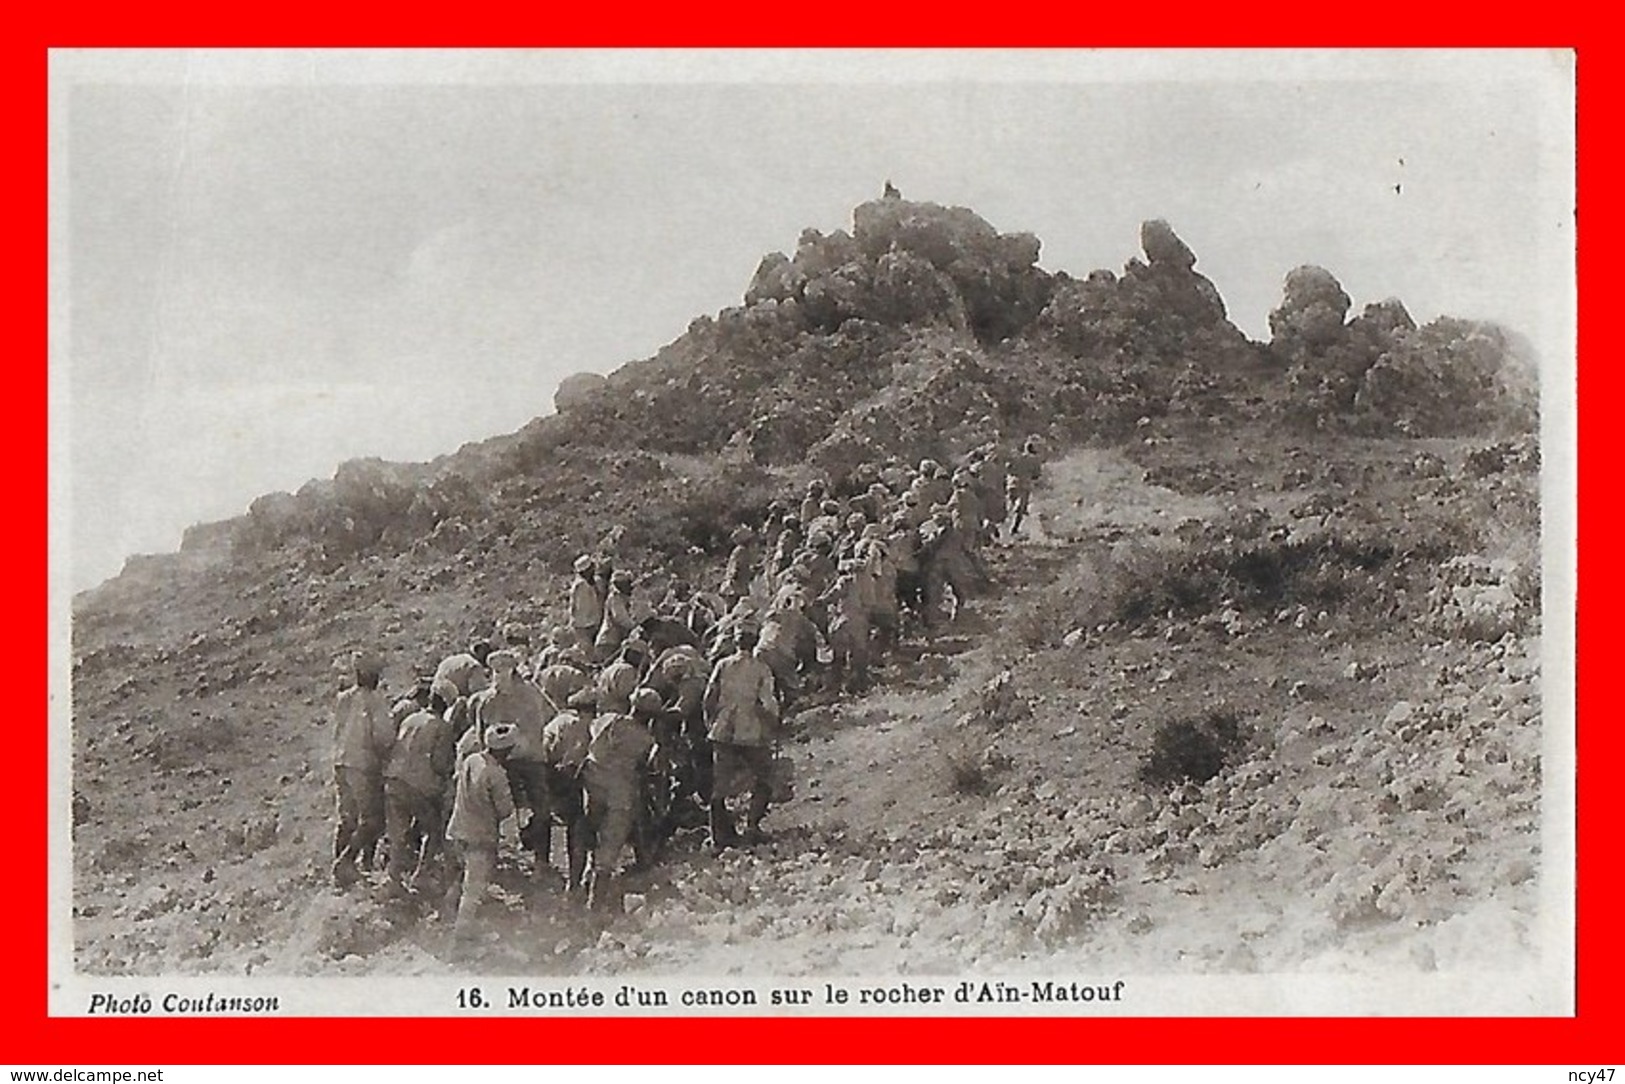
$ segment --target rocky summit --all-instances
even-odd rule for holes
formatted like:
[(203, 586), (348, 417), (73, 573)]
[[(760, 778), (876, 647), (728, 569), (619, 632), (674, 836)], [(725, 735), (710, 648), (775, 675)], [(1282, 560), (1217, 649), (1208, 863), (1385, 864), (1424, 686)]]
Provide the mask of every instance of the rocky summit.
[[(856, 207), (849, 230), (805, 230), (791, 251), (764, 256), (736, 306), (698, 319), (653, 357), (561, 383), (552, 414), (429, 463), (351, 462), (293, 492), (260, 496), (238, 518), (192, 528), (178, 553), (140, 558), (73, 602), (73, 931), (77, 968), (88, 973), (425, 973), (953, 973), (971, 970), (1315, 971), (1505, 969), (1533, 958), (1541, 881), (1540, 480), (1535, 371), (1520, 337), (1495, 325), (1444, 317), (1419, 325), (1398, 299), (1352, 300), (1328, 269), (1286, 269), (1268, 343), (1248, 340), (1173, 224), (1146, 221), (1123, 268), (1075, 275), (1042, 267), (1039, 238), (1001, 231), (970, 210), (888, 197)], [(786, 726), (796, 796), (769, 812), (766, 842), (712, 856), (700, 832), (678, 832), (657, 864), (631, 876), (621, 912), (589, 920), (560, 897), (531, 898), (511, 840), (499, 862), (494, 934), (467, 953), (442, 918), (372, 878), (339, 895), (329, 884), (334, 664), (361, 648), (381, 654), (392, 696), (473, 637), (562, 623), (571, 563), (582, 552), (611, 556), (651, 599), (677, 577), (707, 588), (720, 581), (734, 534), (819, 479), (842, 501), (861, 495), (885, 465), (960, 461), (971, 447), (1037, 436), (1044, 452), (1029, 530), (987, 548), (991, 586), (941, 628), (908, 631), (865, 693), (815, 696)]]

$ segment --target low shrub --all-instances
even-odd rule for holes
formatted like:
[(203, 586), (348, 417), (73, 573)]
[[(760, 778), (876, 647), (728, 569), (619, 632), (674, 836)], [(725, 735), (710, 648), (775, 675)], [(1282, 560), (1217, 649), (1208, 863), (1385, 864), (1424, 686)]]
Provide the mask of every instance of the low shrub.
[(1187, 782), (1204, 783), (1214, 778), (1238, 760), (1246, 744), (1246, 735), (1241, 716), (1228, 708), (1216, 708), (1194, 719), (1167, 720), (1158, 726), (1139, 770), (1139, 778), (1147, 784), (1164, 787)]

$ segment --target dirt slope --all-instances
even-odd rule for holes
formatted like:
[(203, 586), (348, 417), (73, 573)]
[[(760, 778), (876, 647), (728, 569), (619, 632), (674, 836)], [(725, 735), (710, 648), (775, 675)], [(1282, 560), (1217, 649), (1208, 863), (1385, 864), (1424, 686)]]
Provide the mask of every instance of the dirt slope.
[[(1540, 873), (1539, 484), (1531, 369), (1515, 335), (1485, 324), (1441, 318), (1419, 328), (1397, 300), (1360, 311), (1326, 270), (1292, 270), (1269, 344), (1248, 342), (1167, 223), (1142, 226), (1139, 256), (1081, 279), (1040, 267), (1037, 238), (1000, 232), (968, 210), (907, 201), (879, 201), (856, 208), (851, 231), (805, 231), (793, 254), (766, 257), (739, 306), (702, 318), (655, 356), (573, 389), (557, 413), (425, 465), (356, 460), (293, 493), (261, 496), (242, 517), (190, 530), (179, 554), (133, 559), (120, 576), (74, 600), (73, 625), (73, 931), (76, 963), (86, 973), (404, 973), (479, 968), (537, 973), (618, 971), (921, 972), (1071, 956), (1148, 970), (1455, 966), (1526, 945)], [(772, 844), (712, 860), (688, 834), (634, 892), (631, 911), (598, 930), (548, 899), (523, 907), (517, 867), (497, 937), (472, 961), (451, 956), (441, 924), (371, 889), (340, 897), (326, 886), (333, 661), (365, 646), (384, 654), (389, 687), (496, 625), (558, 620), (569, 561), (590, 549), (646, 574), (651, 595), (672, 575), (716, 582), (731, 530), (818, 475), (848, 495), (884, 460), (953, 459), (981, 440), (1037, 434), (1054, 450), (1027, 535), (991, 556), (996, 585), (941, 636), (906, 643), (869, 696), (812, 707), (794, 722), (799, 796), (771, 815)]]
[[(1347, 439), (1259, 454), (1258, 433), (1203, 438), (1147, 432), (1138, 443), (1081, 450), (1050, 464), (1030, 535), (993, 552), (996, 592), (975, 601), (950, 632), (900, 651), (869, 696), (808, 709), (795, 722), (798, 797), (771, 815), (772, 844), (714, 860), (685, 834), (662, 866), (632, 887), (634, 910), (599, 930), (550, 899), (526, 909), (516, 866), (500, 933), (472, 959), (452, 954), (443, 925), (381, 894), (335, 897), (319, 876), (328, 837), (322, 649), (288, 643), (287, 672), (305, 662), (306, 703), (281, 704), (245, 684), (175, 718), (148, 713), (90, 720), (78, 742), (87, 818), (78, 831), (77, 958), (87, 971), (437, 972), (467, 968), (547, 972), (940, 973), (1068, 959), (1144, 971), (1498, 966), (1527, 950), (1540, 869), (1538, 625), (1524, 597), (1498, 627), (1470, 628), (1442, 581), (1449, 530), (1486, 535), (1505, 580), (1528, 594), (1536, 476), (1527, 467), (1456, 482), (1477, 443)], [(1142, 778), (1162, 725), (1207, 719), (1222, 707), (1238, 730), (1218, 777), (1201, 786)], [(1190, 584), (1250, 545), (1278, 556), (1297, 539), (1342, 545), (1249, 595), (1241, 581)], [(1521, 499), (1524, 519), (1492, 532), (1484, 501), (1508, 514)], [(430, 619), (425, 607), (396, 605), (401, 632)], [(187, 693), (136, 683), (148, 704)], [(1374, 529), (1388, 548), (1366, 553)], [(983, 692), (1005, 670), (1002, 695)], [(352, 624), (333, 622), (335, 647)]]

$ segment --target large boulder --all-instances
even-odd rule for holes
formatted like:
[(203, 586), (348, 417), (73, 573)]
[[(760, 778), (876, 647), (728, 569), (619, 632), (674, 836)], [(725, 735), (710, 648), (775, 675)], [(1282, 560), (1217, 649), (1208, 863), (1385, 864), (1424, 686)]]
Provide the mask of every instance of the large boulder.
[(1396, 335), (1416, 330), (1417, 325), (1402, 302), (1396, 298), (1388, 298), (1381, 301), (1366, 304), (1359, 316), (1349, 322), (1350, 335), (1375, 343), (1381, 343), (1385, 348), (1392, 343)]
[(867, 315), (874, 320), (895, 324), (916, 323), (941, 323), (961, 330), (967, 326), (964, 302), (951, 278), (924, 259), (904, 251), (891, 251), (880, 257), (876, 263)]
[(587, 403), (606, 383), (606, 378), (601, 374), (593, 372), (578, 372), (561, 381), (555, 393), (554, 400), (555, 411), (562, 414)]
[(851, 236), (839, 230), (827, 235), (818, 230), (809, 228), (802, 231), (791, 267), (793, 274), (804, 280), (826, 275), (844, 266), (860, 262), (865, 254)]
[[(1146, 259), (1130, 258), (1121, 276), (1101, 270), (1080, 281), (1058, 276), (1037, 328), (1075, 356), (1102, 360), (1121, 371), (1191, 362), (1195, 345), (1201, 343), (1204, 366), (1223, 367), (1222, 357), (1235, 353), (1245, 339), (1229, 322), (1223, 300), (1212, 282), (1193, 270), (1197, 258), (1164, 220), (1150, 220), (1141, 225), (1140, 240)], [(1159, 394), (1170, 389), (1159, 387), (1146, 389)]]
[(1000, 233), (982, 218), (966, 208), (893, 199), (883, 199), (859, 205), (854, 211), (854, 238), (864, 253), (873, 260), (894, 249), (906, 251), (927, 260), (939, 269), (945, 269), (961, 256), (976, 255), (992, 259), (999, 245)]
[(1273, 347), (1289, 360), (1300, 360), (1303, 354), (1323, 350), (1337, 343), (1343, 336), (1344, 322), (1352, 301), (1329, 270), (1305, 264), (1293, 270), (1285, 278), (1283, 303), (1268, 315)]
[(1142, 249), (1150, 265), (1155, 268), (1167, 267), (1182, 271), (1190, 271), (1196, 263), (1196, 256), (1165, 220), (1155, 219), (1142, 222), (1140, 237)]
[[(871, 285), (886, 296), (878, 299), (876, 320), (889, 321), (901, 316), (907, 323), (940, 322), (969, 329), (983, 343), (999, 342), (1019, 333), (1041, 313), (1053, 289), (1053, 278), (1036, 266), (1041, 247), (1037, 238), (1029, 233), (1002, 234), (969, 209), (891, 198), (864, 203), (854, 210), (853, 240), (875, 275)], [(939, 272), (958, 299), (942, 298), (941, 281), (927, 271)]]
[(783, 252), (773, 252), (763, 257), (744, 296), (744, 304), (751, 306), (767, 300), (780, 301), (795, 297), (803, 277)]
[(870, 304), (872, 292), (871, 267), (863, 262), (853, 261), (825, 273), (809, 278), (802, 289), (801, 306), (810, 327), (826, 332), (833, 332), (849, 320), (865, 316)]

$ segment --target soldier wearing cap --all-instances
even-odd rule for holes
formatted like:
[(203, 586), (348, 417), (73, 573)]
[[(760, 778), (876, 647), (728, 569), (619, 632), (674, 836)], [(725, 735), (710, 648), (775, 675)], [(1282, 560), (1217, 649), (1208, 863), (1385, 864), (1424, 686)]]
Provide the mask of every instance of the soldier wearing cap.
[(565, 625), (553, 625), (549, 631), (546, 645), (537, 653), (532, 662), (531, 672), (540, 685), (541, 674), (549, 667), (560, 661), (566, 651), (575, 646), (576, 638), (572, 629)]
[(872, 600), (860, 574), (862, 565), (855, 559), (843, 562), (835, 582), (825, 593), (821, 600), (828, 608), (828, 642), (833, 654), (830, 672), (831, 687), (838, 689), (844, 685), (849, 691), (860, 692), (867, 688), (869, 677), (870, 605)]
[(420, 673), (416, 678), (412, 691), (394, 702), (390, 709), (391, 720), (397, 726), (410, 715), (425, 708), (429, 701), (433, 677)]
[(334, 716), (334, 770), (337, 810), (332, 876), (337, 887), (346, 888), (358, 879), (357, 863), (370, 870), (374, 851), (384, 829), (385, 806), (383, 772), (395, 742), (395, 727), (379, 685), (383, 663), (376, 656), (360, 654), (353, 660), (355, 684), (338, 695)]
[(748, 526), (739, 525), (730, 533), (730, 540), (733, 544), (724, 572), (719, 592), (726, 603), (730, 606), (749, 593), (751, 580), (758, 560), (754, 533)]
[(995, 441), (982, 446), (981, 476), (984, 518), (988, 526), (991, 537), (997, 539), (1001, 528), (1009, 515), (1008, 498), (1008, 471), (1003, 454)]
[(954, 617), (963, 611), (978, 583), (976, 572), (961, 535), (954, 526), (950, 514), (944, 511), (936, 514), (921, 530), (921, 556), (924, 584), (924, 609), (921, 618), (929, 627), (946, 614), (947, 593), (951, 589), (955, 600)]
[[(953, 490), (951, 478), (946, 468), (932, 459), (922, 462), (922, 468), (918, 484), (919, 502), (927, 510), (933, 509), (938, 505), (946, 502), (952, 495)], [(925, 464), (929, 464), (928, 472)]]
[(641, 675), (646, 672), (653, 658), (653, 647), (642, 631), (644, 627), (641, 623), (624, 639), (615, 660), (632, 666)]
[(485, 665), (492, 650), (489, 641), (475, 640), (467, 651), (446, 657), (436, 669), (432, 681), (449, 681), (456, 687), (460, 696), (470, 696), (488, 687), (489, 681)]
[(438, 853), (446, 822), (445, 792), (453, 777), (455, 740), (444, 697), (445, 683), (431, 692), (427, 706), (403, 720), (384, 771), (385, 816), (386, 837), (389, 845), (387, 870), (392, 884), (401, 889), (416, 885)]
[(639, 680), (636, 670), (625, 663), (611, 663), (600, 676), (597, 715), (590, 724), (590, 739), (582, 774), (586, 792), (587, 821), (592, 835), (591, 867), (588, 877), (588, 907), (593, 910), (613, 909), (619, 892), (619, 867), (622, 854), (632, 834), (642, 793), (643, 780), (655, 742), (647, 726), (632, 717), (631, 698)]
[(801, 523), (808, 526), (820, 515), (822, 502), (826, 492), (825, 483), (819, 479), (814, 479), (808, 483), (805, 496), (799, 510)]
[(826, 535), (833, 540), (840, 534), (842, 525), (840, 502), (830, 498), (825, 498), (820, 502), (818, 514), (809, 520), (805, 521), (809, 537), (815, 534)]
[(530, 809), (530, 818), (519, 834), (523, 845), (535, 854), (537, 878), (543, 878), (548, 865), (550, 853), (551, 823), (545, 779), (542, 737), (546, 724), (556, 713), (556, 709), (536, 687), (517, 673), (518, 656), (509, 650), (495, 651), (489, 656), (493, 685), (472, 698), (471, 705), (478, 734), (489, 734), (492, 727), (503, 724), (513, 727), (513, 746), (507, 758), (507, 772), (515, 798)]
[(930, 516), (930, 510), (924, 503), (921, 496), (922, 487), (916, 484), (904, 492), (902, 499), (902, 508), (899, 513), (908, 528), (912, 530), (920, 528)]
[(514, 726), (502, 722), (488, 729), (482, 736), (482, 746), (456, 765), (455, 796), (446, 834), (455, 849), (463, 871), (459, 882), (454, 884), (447, 902), (456, 909), (454, 932), (460, 939), (473, 934), (473, 923), (492, 883), (502, 824), (516, 813), (505, 766), (517, 740)]
[(775, 541), (774, 548), (765, 565), (765, 569), (770, 578), (784, 572), (793, 562), (796, 550), (801, 546), (804, 538), (799, 517), (792, 515), (787, 515), (782, 522), (782, 527)]
[(948, 502), (948, 509), (954, 527), (966, 538), (968, 547), (974, 549), (974, 544), (971, 540), (979, 537), (982, 525), (982, 507), (976, 496), (974, 477), (969, 469), (961, 469), (953, 475), (953, 489)]
[[(810, 599), (817, 600), (833, 582), (838, 570), (838, 563), (834, 555), (834, 537), (828, 533), (817, 532), (810, 535), (807, 553), (805, 588)], [(822, 604), (815, 601), (809, 615), (822, 628), (826, 623)]]
[(879, 473), (879, 481), (886, 486), (888, 490), (894, 493), (899, 492), (907, 487), (911, 473), (908, 467), (895, 456), (888, 456), (882, 464)]
[(766, 662), (773, 673), (782, 713), (787, 711), (800, 691), (799, 673), (810, 673), (816, 665), (819, 635), (816, 627), (804, 612), (805, 599), (798, 589), (788, 588), (780, 591), (763, 618), (755, 653)]
[(843, 522), (841, 531), (838, 536), (835, 551), (838, 559), (850, 559), (868, 521), (864, 513), (860, 511), (854, 511), (847, 516)]
[(871, 484), (862, 496), (855, 503), (865, 514), (868, 521), (875, 522), (880, 520), (889, 512), (893, 499), (893, 493), (884, 483), (876, 482)]
[(1012, 536), (1019, 532), (1021, 523), (1028, 511), (1031, 496), (1041, 476), (1040, 441), (1034, 436), (1027, 439), (1021, 452), (1015, 456), (1009, 468), (1006, 485), (1011, 521), (1010, 532)]
[(657, 657), (644, 681), (669, 707), (664, 717), (674, 721), (672, 732), (660, 737), (674, 776), (674, 797), (681, 799), (698, 798), (702, 803), (710, 798), (711, 756), (704, 729), (703, 700), (710, 666), (704, 655), (697, 647), (684, 644), (671, 647)]
[(562, 709), (573, 695), (590, 684), (592, 680), (585, 667), (579, 664), (579, 659), (569, 655), (562, 655), (559, 659), (537, 673), (536, 682), (544, 696), (554, 708), (555, 712)]
[(713, 782), (710, 804), (711, 847), (717, 851), (736, 844), (740, 838), (726, 803), (729, 796), (736, 791), (750, 790), (746, 836), (755, 837), (769, 806), (773, 750), (778, 728), (778, 705), (771, 668), (753, 653), (758, 638), (755, 626), (747, 623), (735, 631), (734, 652), (717, 662), (707, 684), (704, 706), (713, 753)]
[(649, 868), (655, 861), (661, 845), (673, 831), (672, 811), (675, 795), (675, 777), (673, 755), (682, 745), (677, 713), (667, 709), (660, 694), (646, 684), (635, 689), (630, 701), (631, 717), (651, 736), (653, 746), (645, 761), (639, 780), (639, 795), (632, 839), (635, 864), (638, 869)]
[(895, 568), (896, 595), (899, 604), (917, 618), (924, 612), (924, 581), (920, 553), (920, 541), (917, 524), (911, 524), (906, 516), (900, 513), (888, 521), (886, 539), (887, 553)]
[(455, 766), (469, 752), (480, 747), (468, 698), (459, 696), (456, 687), (448, 682), (435, 682), (432, 686), (432, 696), (438, 696), (441, 701), (449, 705), (443, 713), (453, 744), (453, 776), (446, 779), (442, 800), (442, 810), (448, 817), (454, 796), (454, 778)]
[(859, 564), (857, 573), (860, 583), (860, 590), (879, 649), (887, 651), (896, 645), (900, 631), (900, 623), (897, 564), (891, 555), (886, 527), (878, 522), (867, 526), (855, 550), (855, 557)]
[(591, 739), (591, 721), (596, 713), (597, 690), (588, 682), (565, 699), (565, 708), (553, 717), (544, 729), (543, 747), (549, 803), (554, 822), (565, 828), (567, 864), (565, 884), (570, 895), (584, 894), (586, 889), (586, 861), (591, 831), (587, 823), (582, 773)]
[(612, 574), (609, 594), (605, 597), (602, 620), (594, 640), (595, 657), (602, 663), (613, 658), (638, 621), (633, 604), (633, 574), (628, 570), (617, 570)]
[(976, 583), (983, 584), (988, 578), (988, 571), (980, 552), (983, 535), (983, 509), (975, 494), (975, 476), (967, 469), (955, 473), (954, 490), (948, 505), (950, 521)]
[(575, 576), (571, 583), (568, 602), (569, 620), (576, 644), (585, 651), (591, 652), (603, 615), (603, 604), (595, 579), (595, 563), (590, 556), (583, 554), (575, 558), (574, 567)]

